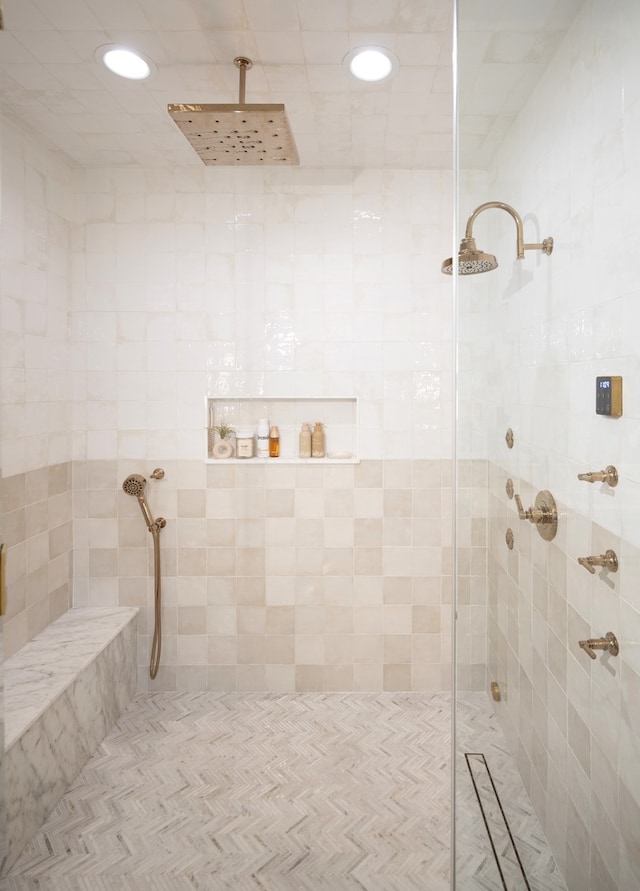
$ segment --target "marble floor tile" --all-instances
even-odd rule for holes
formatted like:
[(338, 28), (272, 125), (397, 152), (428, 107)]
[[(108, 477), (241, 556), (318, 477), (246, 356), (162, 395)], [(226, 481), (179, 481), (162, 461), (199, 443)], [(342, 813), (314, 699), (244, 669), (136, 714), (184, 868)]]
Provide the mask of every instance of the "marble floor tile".
[(410, 693), (362, 694), (274, 694), (156, 693), (140, 695), (129, 707), (5, 880), (7, 890), (72, 891), (76, 889), (151, 889), (155, 891), (273, 889), (403, 891), (414, 888), (444, 891), (449, 888), (450, 813), (450, 697)]
[[(449, 694), (394, 693), (372, 694), (149, 693), (137, 695), (0, 887), (7, 891), (264, 891), (411, 891), (448, 891), (450, 884), (451, 702)], [(485, 695), (471, 694), (460, 699), (457, 741), (485, 753), (500, 792), (508, 799), (507, 815), (516, 827), (515, 837), (532, 891), (565, 891)], [(458, 774), (457, 891), (503, 891), (468, 771)]]

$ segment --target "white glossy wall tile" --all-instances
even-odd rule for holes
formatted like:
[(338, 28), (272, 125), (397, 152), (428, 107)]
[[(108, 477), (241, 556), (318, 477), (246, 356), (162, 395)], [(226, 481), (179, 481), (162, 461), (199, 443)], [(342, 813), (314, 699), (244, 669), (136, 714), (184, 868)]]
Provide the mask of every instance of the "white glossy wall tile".
[(441, 258), (449, 251), (450, 176), (432, 171), (273, 170), (82, 170), (75, 174), (78, 219), (73, 238), (72, 336), (74, 356), (75, 457), (94, 459), (134, 458), (152, 460), (158, 450), (174, 459), (202, 457), (203, 395), (222, 397), (357, 397), (360, 405), (360, 456), (366, 458), (437, 458), (450, 455), (452, 355), (451, 342), (451, 282), (439, 273)]

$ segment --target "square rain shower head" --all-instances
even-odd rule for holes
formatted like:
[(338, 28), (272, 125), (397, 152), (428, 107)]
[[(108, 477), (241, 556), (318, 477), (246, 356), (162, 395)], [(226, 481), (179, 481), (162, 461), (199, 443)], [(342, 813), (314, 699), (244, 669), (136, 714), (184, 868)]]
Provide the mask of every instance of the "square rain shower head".
[(289, 125), (283, 104), (168, 104), (168, 112), (206, 166), (272, 165), (299, 165), (299, 156)]

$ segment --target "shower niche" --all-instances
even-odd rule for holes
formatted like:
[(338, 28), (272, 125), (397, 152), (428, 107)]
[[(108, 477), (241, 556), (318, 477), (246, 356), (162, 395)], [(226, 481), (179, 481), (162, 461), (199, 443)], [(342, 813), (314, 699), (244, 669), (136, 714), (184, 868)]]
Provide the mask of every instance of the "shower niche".
[[(359, 463), (358, 452), (358, 407), (356, 398), (229, 398), (205, 397), (205, 462), (213, 464), (313, 464)], [(258, 420), (267, 418), (270, 426), (278, 426), (280, 442), (280, 455), (276, 458), (237, 458), (235, 446), (235, 430), (257, 432)], [(299, 436), (303, 424), (308, 423), (312, 429), (317, 421), (322, 422), (325, 433), (325, 458), (299, 458)], [(213, 449), (219, 441), (221, 428), (232, 429), (228, 437), (234, 447), (233, 457), (219, 458), (214, 456)]]

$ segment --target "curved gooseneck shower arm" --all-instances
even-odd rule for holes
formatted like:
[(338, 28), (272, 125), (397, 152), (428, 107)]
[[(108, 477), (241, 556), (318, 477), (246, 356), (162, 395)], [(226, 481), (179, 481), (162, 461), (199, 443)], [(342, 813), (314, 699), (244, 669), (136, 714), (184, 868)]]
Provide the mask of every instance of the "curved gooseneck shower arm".
[[(511, 215), (516, 225), (516, 251), (517, 259), (523, 259), (525, 250), (541, 250), (545, 255), (550, 255), (553, 250), (553, 238), (549, 237), (545, 239), (540, 243), (524, 243), (522, 218), (512, 206), (500, 201), (489, 201), (478, 206), (469, 217), (466, 224), (465, 235), (460, 244), (460, 248), (457, 259), (457, 271), (459, 275), (473, 275), (490, 271), (498, 268), (498, 262), (495, 256), (484, 252), (479, 249), (473, 236), (473, 226), (478, 216), (487, 209), (502, 209)], [(441, 270), (444, 274), (452, 275), (454, 271), (454, 258), (448, 258), (442, 263)]]
[(477, 207), (470, 216), (467, 221), (465, 231), (465, 239), (469, 239), (473, 238), (472, 231), (473, 225), (479, 214), (488, 209), (500, 209), (505, 211), (511, 215), (516, 225), (517, 241), (517, 259), (523, 259), (525, 250), (539, 250), (548, 255), (552, 254), (553, 246), (553, 238), (545, 238), (542, 243), (524, 243), (523, 224), (522, 219), (516, 210), (511, 206), (503, 202), (495, 201), (490, 201), (482, 204)]

